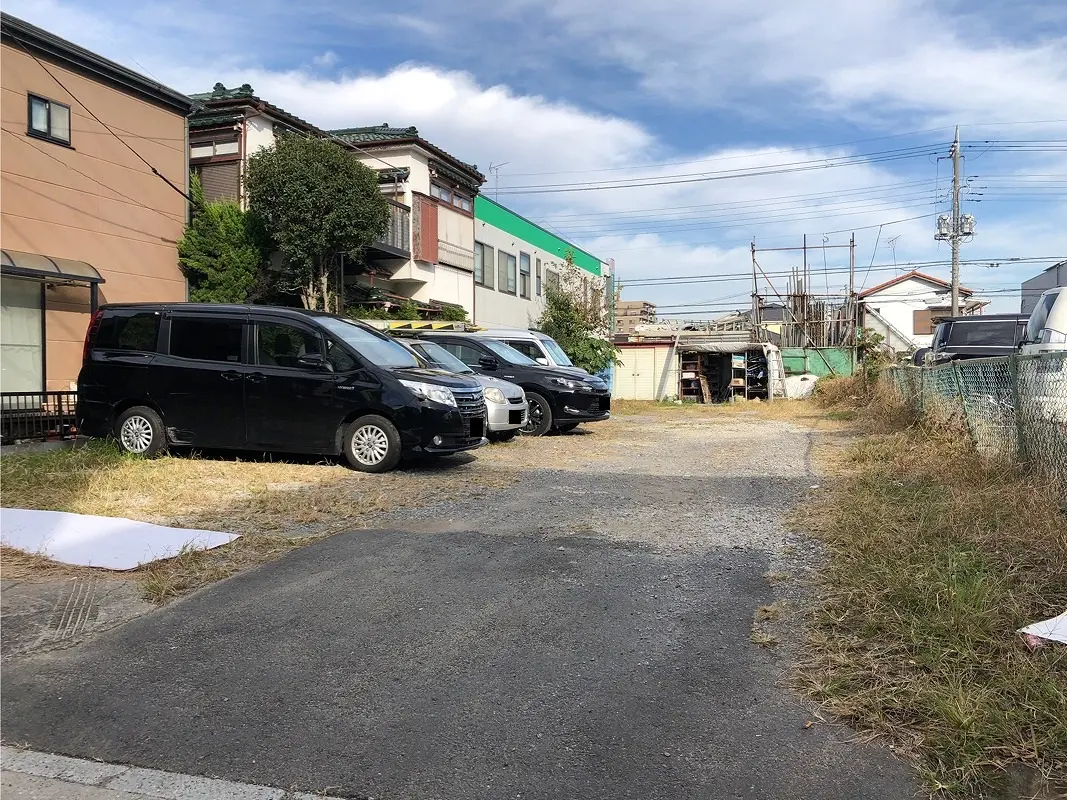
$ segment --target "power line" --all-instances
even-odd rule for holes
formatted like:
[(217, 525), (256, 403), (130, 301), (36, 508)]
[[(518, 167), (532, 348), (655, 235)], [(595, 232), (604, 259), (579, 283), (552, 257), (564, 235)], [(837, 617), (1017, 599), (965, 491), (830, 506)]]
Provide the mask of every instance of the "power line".
[[(34, 144), (32, 140), (27, 137), (21, 136), (7, 129), (3, 129), (3, 133), (7, 133), (15, 139), (28, 145), (40, 153), (79, 175), (106, 189), (121, 198), (133, 204), (161, 215), (172, 221), (184, 224), (184, 218), (169, 214), (163, 210), (152, 207), (124, 194), (95, 178), (81, 171)], [(18, 176), (33, 180), (29, 176)], [(18, 173), (8, 173), (14, 175)]]
[(840, 167), (879, 163), (936, 155), (938, 151), (929, 146), (921, 148), (906, 148), (899, 150), (788, 163), (741, 170), (731, 170), (684, 174), (651, 178), (640, 178), (594, 183), (541, 184), (504, 188), (500, 193), (506, 195), (560, 193), (577, 192), (673, 185), (802, 172)]
[[(710, 158), (640, 165), (598, 168), (594, 169), (520, 173), (512, 173), (511, 177), (527, 177), (574, 174), (589, 174), (655, 168), (750, 158), (750, 153), (731, 156), (718, 156)], [(815, 145), (798, 148), (767, 148), (764, 152), (771, 154), (825, 150), (876, 141), (914, 136), (951, 130), (952, 125), (876, 137), (872, 137), (831, 144)], [(1041, 120), (1039, 121), (1021, 121), (1002, 123), (984, 123), (966, 124), (967, 128), (984, 127), (998, 127), (1022, 125), (1061, 124), (1067, 120)]]
[[(638, 278), (625, 281), (624, 286), (671, 284), (681, 282), (714, 282), (724, 280), (751, 279), (751, 272), (745, 272), (690, 275), (659, 276), (652, 278)], [(987, 264), (994, 261), (1003, 265), (1062, 260), (1062, 255), (1055, 256), (999, 258), (988, 257), (979, 259), (961, 260), (961, 264)], [(917, 262), (904, 262), (896, 264), (871, 264), (871, 271), (890, 271), (903, 268), (910, 270), (949, 265), (952, 261), (945, 259)], [(771, 277), (789, 277), (794, 273), (790, 271), (773, 271), (765, 273)], [(846, 274), (849, 270), (843, 267), (829, 270), (832, 274), (839, 273)]]
[[(888, 225), (930, 218), (938, 216), (938, 211), (905, 218), (898, 219), (883, 223), (864, 226), (854, 226), (850, 228), (817, 232), (823, 235), (829, 235), (839, 233), (847, 233), (862, 230), (874, 229), (884, 225)], [(645, 247), (625, 248), (613, 248), (613, 252), (630, 252), (648, 250), (658, 250), (666, 248), (687, 247), (697, 247), (720, 244), (716, 241), (686, 242), (667, 242)], [(721, 227), (742, 227), (742, 223), (737, 223)], [(760, 223), (752, 223), (753, 227), (758, 227)], [(820, 214), (813, 218), (821, 218)]]
[(67, 94), (95, 120), (130, 151), (135, 157), (148, 166), (152, 173), (161, 179), (169, 186), (190, 202), (195, 202), (187, 192), (175, 184), (139, 153), (107, 124), (102, 120), (73, 93), (59, 79), (31, 50), (16, 37), (11, 37), (13, 41), (37, 63), (59, 86)]

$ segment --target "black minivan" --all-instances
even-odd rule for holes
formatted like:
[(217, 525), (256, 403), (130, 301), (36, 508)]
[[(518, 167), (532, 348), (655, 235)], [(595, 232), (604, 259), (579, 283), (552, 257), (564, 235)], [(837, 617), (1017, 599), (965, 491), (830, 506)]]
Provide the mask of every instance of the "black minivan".
[(543, 366), (503, 342), (474, 335), (455, 333), (418, 331), (417, 337), (438, 343), (477, 372), (506, 380), (519, 385), (525, 390), (529, 406), (527, 425), (520, 429), (521, 434), (540, 436), (553, 429), (564, 431), (570, 430), (582, 423), (602, 421), (610, 417), (611, 395), (606, 383), (598, 377), (573, 368)]
[(420, 367), (414, 356), (394, 340), (364, 325), (328, 314), (291, 308), (208, 304), (174, 303), (105, 305), (93, 316), (87, 332), (78, 389), (77, 416), (80, 433), (91, 436), (113, 436), (125, 451), (153, 456), (169, 445), (335, 455), (342, 453), (353, 469), (382, 473), (395, 467), (404, 454), (442, 455), (473, 449), (485, 444), (486, 407), (481, 386), (472, 378)]

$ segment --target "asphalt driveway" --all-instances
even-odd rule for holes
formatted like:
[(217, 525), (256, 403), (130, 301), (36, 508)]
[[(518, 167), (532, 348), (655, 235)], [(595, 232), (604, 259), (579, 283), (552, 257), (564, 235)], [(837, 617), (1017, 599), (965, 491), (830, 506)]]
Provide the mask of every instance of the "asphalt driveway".
[[(524, 487), (460, 510), (439, 508), (401, 528), (341, 533), (77, 645), (8, 662), (3, 673), (4, 740), (68, 755), (333, 795), (411, 800), (478, 798), (806, 798), (911, 798), (915, 787), (906, 768), (882, 749), (853, 743), (847, 729), (819, 723), (805, 728), (812, 711), (781, 687), (782, 656), (751, 641), (753, 610), (776, 599), (765, 573), (775, 565), (782, 542), (773, 540), (774, 513), (726, 541), (718, 528), (699, 537), (699, 520), (666, 543), (670, 520), (648, 517), (648, 506), (672, 502), (655, 454), (678, 453), (667, 432), (647, 447), (643, 470), (615, 475), (613, 465), (530, 472), (530, 500), (522, 501)], [(686, 509), (698, 495), (718, 519), (768, 505), (767, 483), (746, 475), (712, 478), (699, 464), (684, 476)], [(796, 470), (771, 481), (786, 497), (808, 482), (804, 433), (796, 431)], [(544, 509), (546, 486), (570, 487), (573, 517)], [(491, 512), (525, 503), (526, 513), (492, 525)], [(598, 530), (575, 530), (578, 518), (592, 515)]]

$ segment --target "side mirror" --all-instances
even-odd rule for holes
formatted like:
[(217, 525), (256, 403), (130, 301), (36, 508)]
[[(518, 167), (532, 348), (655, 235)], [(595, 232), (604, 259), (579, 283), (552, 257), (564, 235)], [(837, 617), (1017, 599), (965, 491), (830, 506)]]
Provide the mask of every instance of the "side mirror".
[(541, 357), (537, 357), (535, 360), (537, 363), (546, 366), (550, 365), (547, 359), (548, 358)]
[(319, 353), (306, 353), (298, 358), (298, 364), (302, 367), (317, 370), (322, 370), (326, 368), (327, 364), (324, 354)]
[(496, 358), (489, 356), (483, 356), (479, 358), (479, 366), (484, 369), (489, 370), (494, 370), (498, 369), (499, 364)]

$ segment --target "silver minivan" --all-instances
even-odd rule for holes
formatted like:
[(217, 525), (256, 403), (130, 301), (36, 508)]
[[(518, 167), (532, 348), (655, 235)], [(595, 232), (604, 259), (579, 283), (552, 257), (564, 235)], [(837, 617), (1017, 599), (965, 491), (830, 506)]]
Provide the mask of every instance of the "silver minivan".
[(487, 412), (487, 437), (492, 441), (507, 441), (513, 438), (527, 422), (529, 405), (523, 388), (508, 381), (476, 373), (462, 361), (436, 342), (400, 337), (395, 339), (432, 367), (473, 378), (482, 384)]

